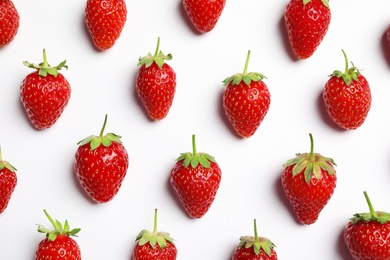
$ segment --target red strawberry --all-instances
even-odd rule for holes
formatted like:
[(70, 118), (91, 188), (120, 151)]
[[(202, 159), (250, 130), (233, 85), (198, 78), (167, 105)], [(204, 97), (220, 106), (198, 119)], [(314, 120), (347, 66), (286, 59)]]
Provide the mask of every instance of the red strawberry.
[(271, 241), (266, 238), (258, 236), (257, 230), (256, 219), (254, 221), (254, 236), (243, 236), (240, 238), (240, 242), (238, 246), (234, 251), (231, 259), (234, 260), (277, 260), (277, 254), (274, 249), (275, 245)]
[(361, 213), (355, 214), (353, 218), (351, 218), (344, 231), (344, 236), (345, 242), (354, 260), (369, 260), (373, 259), (380, 260), (385, 260), (390, 259), (390, 213), (379, 211), (375, 211), (366, 192), (364, 193), (370, 212), (368, 213)]
[(79, 147), (75, 155), (74, 169), (78, 180), (90, 197), (95, 201), (100, 203), (104, 203), (112, 200), (119, 190), (126, 175), (129, 162), (128, 154), (120, 139), (122, 137), (113, 133), (109, 133), (104, 136), (103, 135), (107, 120), (107, 114), (105, 117), (104, 123), (99, 136), (92, 135), (79, 142)]
[(176, 89), (176, 73), (168, 64), (164, 63), (164, 60), (172, 60), (172, 54), (165, 55), (159, 50), (160, 38), (158, 38), (157, 47), (153, 57), (149, 52), (147, 56), (139, 59), (138, 66), (140, 66), (136, 80), (136, 88), (138, 95), (151, 119), (156, 120), (160, 120), (166, 117), (172, 105)]
[(43, 51), (43, 62), (37, 65), (24, 61), (24, 65), (30, 68), (34, 68), (35, 71), (26, 76), (22, 83), (20, 91), (21, 95), (21, 100), (29, 118), (33, 126), (38, 129), (41, 130), (51, 127), (59, 118), (70, 100), (71, 92), (71, 88), (69, 83), (65, 77), (57, 71), (64, 68), (67, 69), (66, 61), (61, 62), (58, 66), (52, 67), (48, 64), (45, 49)]
[(0, 48), (1, 48), (7, 45), (13, 40), (17, 33), (19, 28), (20, 21), (20, 17), (18, 12), (15, 6), (11, 0), (1, 0), (0, 3), (0, 33), (1, 31), (0, 38)]
[(116, 41), (120, 36), (126, 22), (127, 16), (127, 9), (126, 4), (124, 0), (87, 0), (85, 11), (85, 22), (93, 42), (97, 48), (101, 50), (105, 50), (110, 48), (114, 45)]
[(269, 110), (271, 98), (267, 85), (261, 80), (267, 77), (259, 73), (255, 72), (246, 73), (250, 56), (250, 51), (248, 51), (245, 67), (243, 73), (237, 73), (230, 77), (226, 78), (223, 82), (226, 87), (223, 94), (223, 108), (228, 119), (238, 134), (242, 137), (248, 138), (254, 134), (260, 125)]
[(136, 239), (136, 244), (133, 251), (133, 260), (141, 260), (145, 259), (152, 260), (175, 260), (177, 256), (177, 249), (172, 239), (167, 232), (157, 232), (157, 208), (154, 215), (154, 227), (153, 232), (143, 229), (138, 235)]
[(355, 129), (361, 126), (366, 119), (371, 106), (372, 97), (371, 96), (371, 92), (368, 81), (352, 63), (352, 68), (348, 68), (348, 60), (344, 50), (343, 52), (345, 59), (345, 71), (343, 74), (341, 71), (335, 70), (326, 84), (323, 92), (323, 96), (325, 107), (330, 118), (338, 125), (342, 128), (349, 130)]
[(59, 259), (76, 260), (81, 260), (81, 252), (79, 246), (75, 240), (70, 236), (76, 236), (81, 229), (77, 228), (71, 230), (67, 220), (65, 222), (63, 226), (58, 220), (52, 219), (45, 209), (44, 211), (45, 214), (54, 227), (54, 230), (50, 230), (40, 225), (38, 227), (38, 232), (46, 234), (46, 238), (41, 241), (38, 246), (35, 255), (35, 260)]
[(330, 199), (334, 192), (336, 185), (337, 176), (333, 165), (336, 165), (333, 159), (325, 157), (317, 153), (313, 153), (314, 144), (312, 135), (310, 133), (311, 148), (310, 153), (297, 154), (297, 157), (289, 160), (283, 165), (284, 169), (281, 177), (282, 185), (287, 197), (293, 208), (299, 220), (302, 224), (312, 224), (316, 222), (320, 213)]
[(286, 8), (284, 16), (290, 43), (293, 51), (297, 58), (302, 59), (306, 59), (312, 56), (324, 38), (328, 30), (331, 19), (331, 14), (328, 0), (290, 0), (290, 1)]
[(6, 209), (17, 184), (16, 168), (12, 166), (8, 161), (2, 160), (1, 147), (0, 149), (0, 213), (1, 213)]
[(171, 184), (178, 196), (187, 214), (193, 218), (200, 218), (206, 214), (215, 198), (221, 181), (221, 171), (219, 166), (213, 157), (206, 153), (197, 153), (195, 139), (195, 135), (192, 135), (192, 142), (193, 152), (182, 153), (177, 159), (177, 161), (171, 172), (170, 179)]
[(386, 38), (389, 45), (390, 45), (390, 24), (389, 24), (386, 31)]
[(184, 9), (194, 27), (201, 33), (205, 33), (210, 31), (214, 28), (220, 17), (226, 4), (226, 0), (183, 0)]

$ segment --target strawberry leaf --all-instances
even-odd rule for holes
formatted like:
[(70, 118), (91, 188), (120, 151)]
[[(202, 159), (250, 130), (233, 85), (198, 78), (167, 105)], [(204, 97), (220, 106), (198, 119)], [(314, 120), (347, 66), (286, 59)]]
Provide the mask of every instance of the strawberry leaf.
[(196, 135), (192, 135), (192, 140), (193, 152), (181, 153), (179, 157), (175, 160), (181, 162), (182, 160), (182, 164), (186, 169), (190, 164), (192, 168), (196, 168), (199, 164), (203, 167), (206, 168), (210, 168), (211, 165), (210, 162), (215, 162), (215, 161), (214, 157), (206, 153), (197, 153), (196, 149), (195, 136)]
[(158, 40), (156, 50), (154, 55), (153, 55), (149, 52), (146, 56), (139, 58), (139, 60), (137, 64), (137, 66), (141, 66), (145, 65), (146, 68), (150, 67), (155, 62), (160, 69), (164, 66), (165, 60), (171, 60), (172, 58), (172, 54), (164, 55), (165, 54), (161, 51), (159, 51), (160, 39), (160, 37), (158, 37)]
[(43, 50), (43, 62), (36, 65), (27, 61), (23, 61), (23, 65), (27, 66), (29, 68), (34, 68), (38, 70), (38, 75), (43, 76), (41, 77), (46, 77), (48, 74), (56, 77), (59, 73), (58, 71), (64, 68), (68, 70), (68, 66), (66, 64), (66, 60), (63, 61), (56, 66), (53, 67), (48, 64), (47, 59), (46, 52), (44, 48)]

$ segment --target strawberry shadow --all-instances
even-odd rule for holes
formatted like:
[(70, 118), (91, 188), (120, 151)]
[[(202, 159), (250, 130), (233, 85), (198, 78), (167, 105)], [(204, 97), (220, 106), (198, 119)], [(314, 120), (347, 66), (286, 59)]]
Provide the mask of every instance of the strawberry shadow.
[(390, 69), (390, 45), (387, 38), (387, 30), (386, 32), (387, 27), (386, 27), (383, 34), (382, 35), (381, 40), (380, 42), (382, 51), (384, 58), (385, 59), (388, 66)]
[(344, 236), (344, 229), (342, 229), (339, 235), (337, 242), (337, 251), (340, 256), (343, 260), (353, 260), (352, 256), (350, 253), (348, 248), (345, 243)]
[(279, 29), (280, 37), (282, 41), (284, 48), (286, 52), (292, 61), (297, 62), (301, 60), (297, 58), (292, 49), (290, 43), (284, 17), (284, 13), (283, 11), (283, 15), (279, 21), (278, 25)]
[(182, 0), (179, 0), (178, 3), (177, 7), (180, 15), (182, 19), (188, 28), (196, 35), (201, 35), (204, 33), (199, 32), (194, 26), (190, 20), (185, 10), (183, 5)]
[(322, 120), (331, 128), (336, 131), (341, 132), (346, 132), (347, 130), (340, 127), (330, 118), (327, 111), (326, 112), (325, 104), (323, 98), (323, 90), (322, 88), (317, 97), (317, 110)]
[(288, 200), (286, 196), (285, 192), (283, 188), (281, 180), (281, 176), (282, 170), (279, 172), (281, 173), (273, 174), (278, 177), (276, 179), (275, 177), (274, 185), (274, 189), (277, 197), (284, 206), (290, 213), (297, 225), (303, 225), (298, 219), (293, 209), (291, 204)]

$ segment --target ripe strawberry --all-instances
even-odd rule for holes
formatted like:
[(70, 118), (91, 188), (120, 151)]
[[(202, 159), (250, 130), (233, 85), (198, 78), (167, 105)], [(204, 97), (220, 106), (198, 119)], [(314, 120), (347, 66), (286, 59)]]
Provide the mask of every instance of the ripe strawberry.
[(386, 31), (386, 38), (389, 45), (390, 45), (390, 24), (389, 24)]
[(40, 225), (38, 227), (38, 232), (46, 234), (46, 238), (41, 241), (38, 246), (35, 255), (35, 260), (59, 259), (76, 260), (81, 260), (81, 252), (79, 246), (75, 240), (70, 236), (76, 236), (81, 229), (77, 228), (71, 230), (67, 220), (65, 221), (64, 225), (57, 220), (53, 220), (46, 210), (43, 210), (45, 214), (54, 227), (54, 230), (50, 230)]
[(390, 213), (379, 211), (375, 211), (366, 192), (364, 193), (370, 212), (368, 213), (361, 213), (355, 214), (353, 218), (351, 218), (344, 231), (344, 236), (345, 242), (354, 260), (367, 260), (376, 259), (381, 260), (390, 259)]
[(306, 59), (312, 56), (324, 38), (328, 30), (331, 19), (331, 14), (328, 0), (290, 0), (289, 4), (288, 4), (284, 15), (290, 44), (294, 53), (298, 59)]
[(281, 177), (282, 185), (287, 197), (293, 208), (299, 220), (302, 224), (312, 224), (316, 222), (320, 213), (330, 199), (334, 192), (336, 185), (337, 176), (333, 165), (336, 165), (333, 159), (325, 157), (317, 153), (313, 153), (314, 144), (312, 135), (310, 133), (311, 148), (310, 153), (297, 154), (297, 157), (290, 159), (283, 165), (284, 169)]
[(193, 218), (200, 218), (206, 214), (215, 198), (221, 181), (221, 169), (213, 157), (206, 153), (197, 153), (195, 139), (195, 135), (192, 135), (192, 144), (193, 152), (181, 153), (181, 155), (176, 159), (177, 161), (171, 172), (170, 179), (171, 184), (178, 196), (187, 214)]
[(362, 125), (366, 119), (371, 106), (372, 97), (371, 96), (371, 92), (368, 81), (352, 63), (352, 68), (348, 68), (348, 60), (344, 50), (343, 52), (345, 59), (345, 71), (343, 74), (341, 71), (335, 70), (326, 84), (323, 92), (323, 96), (325, 107), (330, 118), (338, 125), (342, 128), (349, 130), (356, 129)]
[(8, 162), (2, 159), (1, 147), (0, 150), (0, 213), (1, 213), (6, 209), (17, 184), (16, 168), (14, 167)]
[(89, 196), (95, 201), (100, 203), (104, 203), (112, 200), (119, 190), (126, 175), (129, 162), (128, 154), (120, 139), (122, 137), (113, 133), (109, 133), (104, 136), (103, 135), (107, 120), (107, 114), (105, 117), (104, 123), (99, 136), (92, 135), (79, 142), (79, 147), (75, 155), (74, 169), (78, 180)]
[(116, 41), (120, 36), (126, 22), (127, 16), (127, 9), (126, 4), (124, 0), (87, 0), (86, 4), (85, 13), (85, 19), (86, 25), (94, 44), (97, 48), (101, 50), (105, 50), (110, 48), (114, 45)]
[(0, 3), (0, 33), (1, 31), (0, 38), (0, 48), (1, 48), (7, 45), (13, 40), (17, 33), (19, 28), (20, 21), (20, 17), (18, 12), (15, 6), (11, 0), (1, 0)]
[(177, 257), (177, 249), (172, 239), (168, 233), (164, 232), (157, 232), (157, 208), (154, 215), (154, 225), (153, 232), (143, 229), (138, 235), (136, 239), (136, 244), (133, 250), (133, 260), (141, 260), (145, 259), (152, 260), (175, 260)]
[(35, 71), (27, 75), (23, 81), (20, 90), (22, 103), (33, 126), (37, 129), (42, 130), (51, 127), (59, 118), (70, 100), (71, 92), (71, 88), (69, 83), (65, 77), (60, 73), (58, 71), (64, 68), (67, 69), (66, 60), (54, 67), (50, 66), (47, 61), (45, 48), (43, 51), (43, 62), (37, 65), (24, 61), (24, 65), (30, 68), (34, 68)]
[(157, 47), (153, 57), (149, 52), (147, 56), (139, 59), (138, 66), (140, 66), (136, 80), (136, 88), (138, 95), (151, 119), (156, 120), (160, 120), (166, 117), (172, 105), (176, 89), (176, 73), (168, 64), (164, 63), (164, 60), (172, 60), (172, 54), (165, 55), (159, 50), (160, 38), (158, 38)]
[(184, 9), (189, 18), (189, 19), (194, 26), (198, 32), (203, 33), (209, 32), (214, 28), (220, 17), (226, 4), (226, 0), (183, 0)]
[(235, 250), (232, 255), (232, 260), (277, 260), (277, 254), (274, 249), (275, 245), (268, 239), (263, 237), (259, 237), (257, 231), (256, 218), (254, 221), (254, 236), (243, 236), (240, 238), (240, 242), (238, 246)]
[(228, 119), (238, 134), (242, 137), (248, 138), (254, 134), (260, 125), (269, 110), (271, 98), (267, 85), (261, 80), (267, 77), (259, 73), (255, 72), (246, 73), (247, 71), (250, 55), (250, 51), (248, 51), (245, 67), (243, 73), (237, 73), (230, 77), (226, 78), (223, 82), (226, 87), (223, 94), (223, 108)]

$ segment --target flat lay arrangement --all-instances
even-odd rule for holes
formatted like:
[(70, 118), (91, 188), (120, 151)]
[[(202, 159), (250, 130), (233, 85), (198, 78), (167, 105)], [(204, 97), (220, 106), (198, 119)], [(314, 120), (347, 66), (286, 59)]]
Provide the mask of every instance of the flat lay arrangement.
[[(351, 1), (332, 2), (325, 0), (251, 1), (205, 0), (131, 1), (127, 0), (37, 1), (0, 0), (0, 75), (2, 122), (0, 130), (0, 238), (2, 245), (0, 259), (92, 259), (209, 260), (294, 259), (345, 260), (390, 259), (390, 207), (387, 202), (390, 183), (390, 121), (387, 116), (390, 106), (390, 14), (385, 0), (374, 3)], [(368, 14), (375, 14), (375, 19), (367, 19)]]

